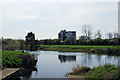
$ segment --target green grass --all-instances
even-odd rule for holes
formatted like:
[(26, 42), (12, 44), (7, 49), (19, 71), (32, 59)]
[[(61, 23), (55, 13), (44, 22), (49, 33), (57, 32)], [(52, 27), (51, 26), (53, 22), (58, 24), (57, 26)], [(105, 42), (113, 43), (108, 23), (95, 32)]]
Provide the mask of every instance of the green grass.
[[(96, 67), (89, 71), (86, 77), (86, 79), (90, 80), (88, 79), (94, 79), (95, 78), (99, 80), (107, 78), (113, 78), (119, 73), (116, 72), (118, 68), (118, 67), (113, 66), (115, 65), (111, 65), (107, 64), (107, 65)], [(113, 75), (113, 73), (114, 73), (114, 74)], [(106, 77), (106, 75), (107, 75), (107, 76)]]
[(73, 68), (73, 72), (70, 73), (70, 75), (77, 75), (81, 76), (82, 75), (86, 75), (85, 78), (87, 80), (91, 80), (95, 79), (100, 80), (104, 80), (108, 79), (112, 80), (116, 78), (120, 78), (120, 67), (116, 67), (116, 66), (109, 64), (105, 64), (107, 65), (95, 67), (91, 69), (88, 67), (82, 67), (78, 66)]
[[(92, 53), (101, 55), (105, 54), (110, 55), (115, 55), (120, 56), (120, 46), (105, 45), (40, 45), (38, 49), (40, 50), (53, 51), (69, 52), (81, 52), (85, 53), (83, 52), (88, 53)], [(92, 52), (91, 50), (92, 48)]]
[(22, 56), (23, 58), (23, 56), (30, 55), (32, 58), (33, 60), (34, 58), (30, 53), (26, 52), (22, 53), (21, 51), (8, 51), (2, 50), (2, 65), (3, 69), (5, 67), (15, 67), (13, 68), (18, 67), (24, 67), (24, 64)]
[[(54, 47), (58, 46), (65, 47), (105, 47), (103, 48), (114, 47), (111, 45), (39, 45), (42, 46), (46, 46), (50, 47), (48, 46)], [(120, 46), (116, 46), (119, 47), (120, 49)]]
[(120, 46), (116, 46), (106, 45), (40, 45), (40, 47), (55, 48), (63, 47), (66, 48), (109, 48), (116, 49), (120, 49)]

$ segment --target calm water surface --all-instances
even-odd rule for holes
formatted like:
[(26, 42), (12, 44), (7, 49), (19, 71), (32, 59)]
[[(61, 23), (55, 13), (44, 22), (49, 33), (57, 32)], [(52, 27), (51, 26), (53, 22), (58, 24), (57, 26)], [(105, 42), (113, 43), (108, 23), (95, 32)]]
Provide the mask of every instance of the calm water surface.
[[(67, 73), (71, 72), (73, 67), (78, 65), (79, 64), (81, 66), (88, 66), (92, 68), (98, 66), (111, 63), (112, 64), (116, 65), (117, 67), (120, 63), (120, 57), (114, 56), (101, 55), (97, 55), (85, 53), (69, 52), (65, 52), (49, 51), (37, 51), (33, 52), (30, 52), (31, 54), (35, 54), (36, 56), (37, 59), (38, 57), (38, 61), (36, 65), (37, 69), (37, 71), (32, 71), (29, 76), (28, 78), (66, 78), (66, 73)], [(27, 77), (23, 77), (22, 79), (26, 78)]]

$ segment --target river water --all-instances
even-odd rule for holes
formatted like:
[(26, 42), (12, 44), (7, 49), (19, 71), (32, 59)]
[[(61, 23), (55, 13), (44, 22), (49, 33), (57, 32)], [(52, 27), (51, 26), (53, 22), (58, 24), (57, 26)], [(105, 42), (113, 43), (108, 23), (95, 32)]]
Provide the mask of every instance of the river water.
[(24, 80), (32, 78), (66, 78), (66, 73), (68, 73), (72, 71), (73, 67), (74, 67), (78, 65), (83, 66), (88, 66), (92, 68), (98, 66), (106, 64), (113, 64), (117, 66), (120, 65), (120, 57), (116, 56), (99, 55), (90, 54), (86, 53), (70, 52), (65, 52), (49, 51), (36, 51), (32, 52), (29, 53), (36, 55), (36, 57), (38, 60), (37, 64), (36, 65), (37, 71), (33, 71), (29, 73), (29, 76), (27, 76), (21, 77), (21, 80)]

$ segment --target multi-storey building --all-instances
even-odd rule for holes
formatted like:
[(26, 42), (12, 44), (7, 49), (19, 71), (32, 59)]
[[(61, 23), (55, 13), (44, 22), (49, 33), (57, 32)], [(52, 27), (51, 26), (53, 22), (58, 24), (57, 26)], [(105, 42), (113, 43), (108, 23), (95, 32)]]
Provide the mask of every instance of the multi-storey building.
[(61, 30), (59, 34), (58, 33), (58, 37), (61, 41), (62, 42), (67, 39), (69, 39), (70, 42), (74, 44), (76, 43), (76, 31), (71, 31)]

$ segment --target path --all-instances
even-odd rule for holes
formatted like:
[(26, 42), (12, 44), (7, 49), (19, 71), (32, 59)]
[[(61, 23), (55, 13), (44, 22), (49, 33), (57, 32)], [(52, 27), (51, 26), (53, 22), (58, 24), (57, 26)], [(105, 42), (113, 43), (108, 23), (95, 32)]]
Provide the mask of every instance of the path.
[(0, 74), (2, 74), (1, 80), (2, 78), (2, 80), (14, 77), (14, 76), (18, 75), (18, 73), (20, 70), (20, 68), (7, 68), (5, 69), (0, 71)]

